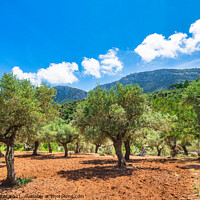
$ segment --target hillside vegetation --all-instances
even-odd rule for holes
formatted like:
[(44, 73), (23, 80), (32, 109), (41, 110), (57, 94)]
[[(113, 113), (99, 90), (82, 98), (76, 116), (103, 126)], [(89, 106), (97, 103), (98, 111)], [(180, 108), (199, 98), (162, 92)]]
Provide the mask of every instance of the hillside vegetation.
[(57, 91), (56, 98), (55, 97), (54, 101), (60, 104), (63, 104), (67, 102), (72, 102), (76, 100), (81, 100), (86, 98), (88, 94), (87, 92), (76, 88), (74, 88), (67, 86), (56, 86), (54, 87)]
[(105, 89), (110, 89), (114, 86), (115, 87), (118, 82), (123, 84), (124, 86), (126, 85), (133, 84), (133, 85), (137, 84), (141, 87), (143, 88), (144, 93), (157, 91), (164, 90), (168, 90), (169, 86), (173, 84), (180, 83), (184, 83), (185, 81), (186, 80), (191, 81), (197, 79), (200, 75), (200, 69), (196, 68), (194, 69), (162, 69), (151, 71), (144, 72), (134, 73), (122, 78), (118, 81), (102, 85), (100, 85), (100, 88)]
[[(143, 88), (144, 93), (164, 90), (168, 90), (169, 86), (173, 85), (177, 83), (184, 83), (185, 80), (188, 80), (190, 82), (200, 77), (200, 69), (196, 68), (197, 69), (163, 69), (151, 71), (144, 72), (134, 73), (122, 78), (118, 81), (112, 82), (107, 84), (101, 85), (100, 86), (101, 89), (110, 89), (113, 87), (115, 87), (118, 82), (123, 84), (123, 86), (131, 84), (133, 85), (137, 84), (142, 88)], [(55, 102), (62, 104), (69, 102), (73, 102), (73, 101), (85, 99), (88, 95), (88, 92), (75, 88), (67, 86), (57, 86), (55, 87), (54, 87), (57, 91)]]

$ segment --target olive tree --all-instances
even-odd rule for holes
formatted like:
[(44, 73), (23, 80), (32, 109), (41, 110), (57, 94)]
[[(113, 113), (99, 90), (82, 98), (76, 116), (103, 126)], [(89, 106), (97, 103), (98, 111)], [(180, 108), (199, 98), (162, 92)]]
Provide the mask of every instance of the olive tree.
[(95, 153), (97, 153), (99, 148), (101, 145), (106, 143), (107, 139), (104, 134), (100, 134), (102, 133), (100, 132), (96, 129), (92, 127), (87, 127), (89, 128), (84, 130), (86, 131), (82, 132), (84, 138), (86, 142), (89, 142), (95, 145)]
[(56, 137), (56, 141), (63, 145), (65, 152), (65, 153), (64, 157), (68, 157), (68, 151), (67, 144), (73, 142), (77, 137), (78, 139), (78, 133), (76, 129), (74, 128), (69, 124), (64, 124), (60, 126), (57, 130), (56, 136), (54, 137)]
[[(57, 107), (53, 103), (53, 99), (55, 96), (55, 90), (44, 84), (37, 87), (32, 85), (29, 80), (20, 80), (15, 77), (12, 73), (8, 74), (4, 73), (0, 80), (0, 142), (6, 143), (7, 147), (6, 155), (5, 157), (7, 169), (7, 175), (6, 184), (10, 186), (14, 185), (16, 179), (14, 165), (14, 155), (15, 137), (30, 137), (30, 134), (34, 134), (37, 128), (45, 124), (50, 118), (54, 118), (57, 113)], [(28, 131), (24, 131), (25, 128)]]
[(184, 96), (183, 94), (184, 100), (185, 102), (191, 104), (192, 106), (192, 110), (196, 115), (195, 119), (194, 120), (194, 130), (195, 128), (194, 135), (193, 133), (195, 139), (199, 140), (200, 138), (200, 79), (196, 79), (198, 80), (192, 82), (186, 89), (184, 92)]
[(186, 155), (187, 151), (186, 147), (192, 139), (192, 138), (194, 131), (194, 125), (195, 113), (192, 112), (192, 106), (187, 103), (188, 102), (183, 102), (182, 93), (172, 93), (165, 97), (157, 97), (153, 100), (152, 101), (152, 106), (155, 111), (158, 111), (164, 115), (167, 114), (169, 119), (171, 120), (168, 127), (172, 127), (169, 130), (164, 133), (164, 137), (167, 144), (170, 148), (171, 150), (171, 154), (173, 157), (177, 155), (180, 150), (181, 146), (182, 147)]
[(127, 166), (121, 149), (122, 143), (127, 133), (136, 126), (137, 120), (142, 114), (144, 110), (145, 99), (141, 88), (137, 85), (133, 86), (131, 85), (123, 87), (123, 84), (117, 84), (116, 90), (113, 88), (108, 91), (107, 90), (103, 90), (99, 87), (95, 90), (91, 91), (88, 97), (84, 102), (80, 103), (76, 113), (75, 120), (75, 125), (80, 128), (82, 132), (87, 131), (90, 127), (95, 129), (101, 134), (107, 137), (112, 140), (118, 160), (118, 167), (122, 168)]
[(38, 134), (41, 142), (45, 142), (49, 144), (48, 145), (49, 153), (53, 153), (52, 152), (51, 142), (55, 142), (56, 141), (55, 137), (56, 135), (55, 128), (56, 130), (54, 121), (52, 121), (52, 122), (46, 125), (41, 128)]
[(173, 125), (172, 120), (173, 118), (168, 114), (163, 114), (159, 112), (153, 112), (151, 118), (151, 124), (147, 132), (147, 140), (148, 146), (152, 149), (155, 147), (157, 151), (157, 156), (160, 156), (163, 149), (164, 149), (166, 141), (165, 134), (171, 131)]

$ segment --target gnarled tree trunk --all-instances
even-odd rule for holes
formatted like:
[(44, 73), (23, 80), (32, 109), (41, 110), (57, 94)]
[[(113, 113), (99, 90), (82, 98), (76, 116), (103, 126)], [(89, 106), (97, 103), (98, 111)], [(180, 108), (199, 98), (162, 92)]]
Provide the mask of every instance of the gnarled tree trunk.
[(172, 140), (168, 139), (167, 142), (171, 150), (171, 156), (174, 157), (178, 154), (177, 144), (176, 140), (174, 141), (170, 141)]
[(115, 150), (118, 160), (118, 167), (121, 168), (125, 168), (126, 166), (126, 162), (121, 149), (122, 143), (122, 141), (120, 140), (117, 140), (113, 141), (113, 143)]
[(52, 148), (50, 142), (48, 143), (49, 153), (52, 153)]
[(171, 146), (171, 156), (174, 157), (178, 154), (177, 147), (175, 146)]
[(161, 156), (161, 153), (164, 148), (164, 147), (163, 145), (160, 149), (159, 146), (155, 147), (157, 148), (157, 156)]
[(34, 150), (32, 155), (38, 155), (37, 152), (39, 146), (39, 142), (37, 141), (35, 141), (35, 145)]
[(186, 145), (182, 144), (181, 146), (184, 152), (184, 155), (188, 155), (188, 151), (186, 147)]
[(65, 143), (61, 144), (63, 145), (65, 152), (65, 153), (64, 157), (68, 157), (68, 152), (67, 143)]
[(129, 159), (130, 155), (130, 144), (129, 140), (127, 140), (124, 142), (126, 151), (125, 155), (125, 159), (127, 162), (130, 158)]
[(76, 142), (76, 149), (75, 153), (79, 153), (79, 142)]
[(159, 149), (157, 146), (157, 156), (160, 156), (161, 154), (162, 149)]
[(7, 170), (7, 174), (6, 185), (11, 186), (15, 185), (15, 181), (16, 179), (15, 175), (14, 160), (14, 135), (13, 135), (9, 138), (8, 138), (7, 142), (6, 146), (7, 144), (7, 149), (5, 158), (6, 162)]
[(96, 146), (95, 149), (95, 153), (97, 153), (100, 146), (98, 143), (97, 145), (94, 146)]

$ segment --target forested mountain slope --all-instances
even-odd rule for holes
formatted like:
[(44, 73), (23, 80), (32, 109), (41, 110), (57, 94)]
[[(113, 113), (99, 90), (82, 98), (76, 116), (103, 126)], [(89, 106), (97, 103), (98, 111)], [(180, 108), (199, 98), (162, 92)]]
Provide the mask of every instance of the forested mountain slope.
[(67, 86), (55, 86), (57, 87), (53, 87), (57, 90), (57, 96), (56, 94), (55, 102), (60, 103), (58, 104), (63, 104), (67, 102), (72, 102), (76, 100), (81, 100), (85, 98), (86, 98), (88, 93), (85, 91), (75, 88), (74, 88)]
[(117, 83), (118, 82), (122, 83), (124, 85), (134, 84), (138, 84), (143, 88), (144, 92), (151, 92), (161, 90), (166, 90), (168, 89), (170, 85), (177, 83), (184, 83), (185, 81), (186, 80), (191, 81), (197, 79), (200, 75), (200, 68), (196, 68), (194, 69), (162, 69), (151, 71), (144, 72), (134, 73), (122, 78), (118, 81), (106, 84), (99, 86), (103, 89), (109, 89), (116, 85)]

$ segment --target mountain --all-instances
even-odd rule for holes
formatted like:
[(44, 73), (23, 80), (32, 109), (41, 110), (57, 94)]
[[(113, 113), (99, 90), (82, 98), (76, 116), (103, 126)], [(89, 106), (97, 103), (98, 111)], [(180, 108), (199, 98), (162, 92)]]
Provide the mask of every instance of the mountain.
[(55, 99), (53, 100), (56, 102), (60, 104), (63, 104), (67, 102), (72, 102), (76, 100), (80, 100), (86, 98), (88, 94), (87, 92), (79, 89), (70, 87), (68, 86), (57, 86), (53, 87), (57, 90), (57, 94)]
[(161, 69), (152, 71), (148, 71), (144, 72), (134, 73), (122, 78), (118, 81), (102, 85), (100, 85), (100, 88), (105, 89), (109, 89), (113, 87), (115, 87), (118, 82), (122, 83), (123, 85), (127, 85), (131, 84), (135, 85), (136, 84), (140, 85), (140, 87), (142, 87), (144, 92), (152, 92), (162, 90), (166, 90), (168, 89), (170, 85), (177, 83), (184, 83), (185, 81), (186, 80), (191, 81), (197, 79), (200, 75), (200, 68), (195, 68), (193, 69)]
[[(200, 68), (197, 68), (193, 69), (161, 69), (152, 71), (148, 71), (144, 72), (134, 73), (122, 78), (118, 81), (102, 85), (100, 85), (100, 88), (105, 89), (109, 89), (116, 86), (117, 82), (119, 82), (125, 85), (134, 84), (132, 85), (138, 84), (142, 87), (145, 93), (148, 92), (152, 92), (160, 90), (166, 90), (168, 89), (170, 85), (177, 83), (184, 83), (185, 81), (186, 80), (191, 81), (196, 79), (200, 77)], [(57, 94), (55, 100), (57, 102), (60, 104), (63, 104), (67, 102), (72, 102), (76, 100), (79, 100), (87, 98), (88, 93), (85, 91), (67, 86), (55, 86), (57, 87), (53, 87), (57, 90)]]

